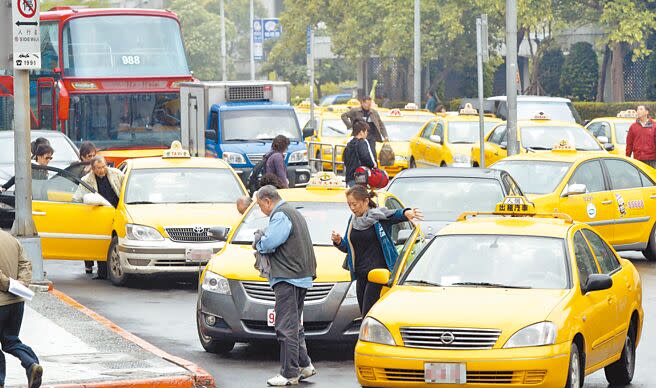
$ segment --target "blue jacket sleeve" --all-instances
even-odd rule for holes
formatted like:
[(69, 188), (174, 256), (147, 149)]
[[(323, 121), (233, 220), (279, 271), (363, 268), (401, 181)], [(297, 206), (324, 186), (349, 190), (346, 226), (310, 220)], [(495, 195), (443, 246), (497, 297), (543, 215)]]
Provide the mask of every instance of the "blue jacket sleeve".
[(289, 237), (292, 228), (292, 224), (289, 218), (283, 212), (277, 212), (271, 219), (265, 233), (256, 245), (257, 251), (262, 254), (273, 253), (275, 249), (284, 243)]

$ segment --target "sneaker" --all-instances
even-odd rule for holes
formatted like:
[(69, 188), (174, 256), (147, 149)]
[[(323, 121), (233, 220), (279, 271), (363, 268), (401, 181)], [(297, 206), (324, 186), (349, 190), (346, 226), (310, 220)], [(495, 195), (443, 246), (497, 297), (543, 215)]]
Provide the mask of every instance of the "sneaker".
[(41, 365), (34, 363), (36, 364), (32, 364), (28, 370), (28, 388), (39, 388), (42, 382), (43, 368)]
[(281, 375), (278, 375), (268, 380), (267, 383), (270, 386), (284, 386), (295, 385), (299, 384), (299, 378), (297, 377), (288, 379)]
[(299, 381), (302, 380), (306, 379), (313, 376), (317, 373), (316, 369), (311, 363), (310, 365), (301, 369), (299, 377)]

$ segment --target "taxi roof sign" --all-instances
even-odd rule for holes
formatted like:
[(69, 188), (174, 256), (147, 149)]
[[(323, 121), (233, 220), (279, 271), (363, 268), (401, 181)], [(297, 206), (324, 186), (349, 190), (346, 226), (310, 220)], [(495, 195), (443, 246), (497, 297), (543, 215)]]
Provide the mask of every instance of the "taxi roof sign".
[(474, 108), (473, 107), (471, 103), (466, 103), (463, 109), (460, 109), (459, 114), (460, 115), (476, 115), (478, 114), (478, 110)]
[(498, 215), (516, 217), (528, 217), (561, 219), (569, 223), (573, 223), (573, 219), (569, 215), (561, 213), (549, 213), (541, 214), (536, 211), (535, 205), (523, 196), (506, 196), (503, 201), (497, 204), (494, 212), (465, 212), (458, 217), (458, 221), (465, 221), (469, 216), (486, 215)]
[(176, 140), (172, 142), (170, 149), (166, 150), (163, 154), (162, 159), (183, 158), (190, 158), (191, 156), (188, 150), (183, 149), (180, 141)]
[(331, 172), (318, 172), (311, 178), (306, 187), (309, 190), (320, 190), (345, 189), (345, 184), (342, 178), (338, 176)]
[(630, 109), (628, 110), (620, 111), (617, 115), (618, 118), (637, 118), (637, 111), (632, 109)]
[(360, 106), (361, 104), (359, 100), (354, 98), (348, 100), (346, 104), (348, 106), (352, 107), (356, 106)]
[(419, 110), (417, 104), (410, 102), (411, 103), (407, 103), (404, 107), (405, 110)]
[(391, 117), (402, 117), (403, 115), (400, 109), (391, 109), (388, 113), (387, 115)]
[(550, 118), (543, 112), (538, 112), (537, 114), (533, 116), (532, 120), (550, 120)]

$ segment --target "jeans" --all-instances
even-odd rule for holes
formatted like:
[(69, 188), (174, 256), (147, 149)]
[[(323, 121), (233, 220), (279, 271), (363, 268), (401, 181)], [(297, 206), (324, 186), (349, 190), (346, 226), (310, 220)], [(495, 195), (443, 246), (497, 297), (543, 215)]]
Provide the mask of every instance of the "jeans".
[(275, 297), (275, 311), (276, 315), (275, 324), (275, 332), (280, 345), (280, 355), (281, 369), (280, 374), (287, 379), (299, 377), (300, 372), (300, 368), (304, 368), (310, 365), (311, 361), (308, 355), (307, 350), (304, 333), (304, 329), (301, 323), (305, 295), (307, 290), (283, 281), (273, 285)]
[(357, 281), (356, 286), (356, 293), (358, 302), (361, 312), (362, 317), (365, 317), (368, 312), (379, 299), (382, 288), (382, 285), (377, 284), (369, 282), (366, 276), (361, 276), (359, 275), (355, 277)]
[(4, 385), (6, 374), (6, 365), (4, 353), (10, 354), (17, 358), (21, 361), (21, 365), (28, 371), (31, 366), (39, 361), (36, 355), (30, 347), (22, 343), (19, 338), (19, 334), (24, 312), (24, 302), (2, 306), (0, 306), (0, 341), (2, 348), (0, 355), (0, 385)]

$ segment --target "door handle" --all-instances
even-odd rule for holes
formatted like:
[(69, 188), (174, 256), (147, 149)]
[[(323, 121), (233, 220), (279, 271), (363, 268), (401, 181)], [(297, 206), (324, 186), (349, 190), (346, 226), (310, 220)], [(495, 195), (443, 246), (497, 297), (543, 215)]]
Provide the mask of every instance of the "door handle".
[(656, 194), (654, 194), (650, 196), (650, 199), (656, 199)]
[(613, 298), (612, 296), (608, 296), (607, 300), (609, 304), (612, 304), (613, 302)]
[(46, 214), (46, 212), (44, 211), (32, 211), (32, 215), (35, 216), (45, 216)]
[(612, 204), (613, 201), (611, 200), (604, 200), (606, 201), (602, 201), (601, 204), (606, 205)]
[(632, 286), (631, 284), (627, 282), (626, 285), (628, 290), (632, 290)]

